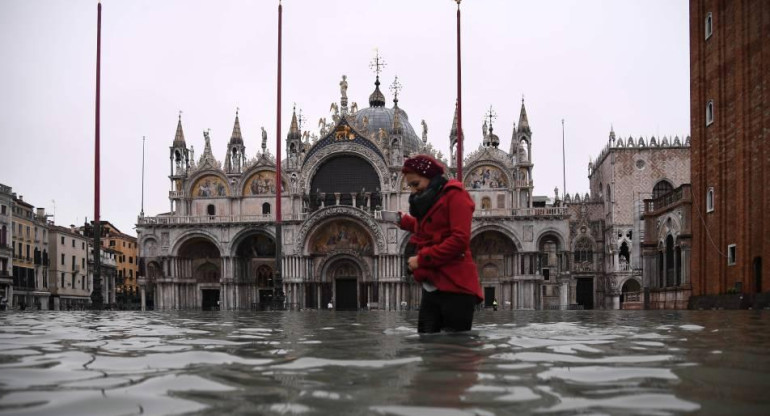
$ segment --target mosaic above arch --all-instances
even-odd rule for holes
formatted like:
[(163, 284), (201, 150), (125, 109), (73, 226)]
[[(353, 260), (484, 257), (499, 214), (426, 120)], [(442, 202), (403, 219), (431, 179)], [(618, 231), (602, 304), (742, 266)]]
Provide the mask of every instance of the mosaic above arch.
[(481, 165), (472, 170), (466, 177), (465, 182), (466, 189), (492, 189), (507, 188), (508, 186), (507, 176), (498, 167), (490, 165)]
[(320, 226), (313, 234), (310, 240), (309, 252), (313, 254), (326, 254), (332, 251), (339, 250), (351, 250), (364, 255), (368, 255), (373, 254), (372, 240), (367, 231), (362, 226), (355, 222), (343, 219), (335, 219)]
[(192, 197), (199, 198), (224, 197), (229, 196), (229, 188), (226, 182), (218, 176), (214, 175), (207, 175), (198, 179), (192, 187)]
[[(263, 170), (257, 172), (248, 178), (245, 183), (242, 192), (243, 195), (252, 195), (275, 194), (276, 190), (276, 175), (275, 171)], [(285, 181), (282, 181), (282, 189), (287, 189)]]

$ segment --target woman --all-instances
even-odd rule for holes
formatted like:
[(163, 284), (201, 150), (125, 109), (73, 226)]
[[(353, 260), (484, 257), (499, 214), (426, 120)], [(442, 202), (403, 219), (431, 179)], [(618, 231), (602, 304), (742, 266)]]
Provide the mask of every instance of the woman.
[(444, 167), (432, 157), (425, 155), (418, 155), (405, 160), (402, 171), (411, 193), (409, 200), (409, 214), (402, 214), (398, 226), (413, 233), (409, 240), (416, 248), (416, 255), (408, 257), (408, 267), (415, 279), (423, 285), (422, 298), (418, 321), (418, 332), (423, 333), (446, 331), (466, 331), (471, 329), (475, 305), (483, 300), (477, 270), (470, 251), (470, 232), (474, 203), (461, 183), (454, 179), (448, 180), (443, 177)]

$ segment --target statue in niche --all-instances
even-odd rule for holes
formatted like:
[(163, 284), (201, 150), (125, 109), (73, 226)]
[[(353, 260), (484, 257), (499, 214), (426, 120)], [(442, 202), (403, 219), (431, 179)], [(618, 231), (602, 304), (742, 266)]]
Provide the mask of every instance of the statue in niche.
[(358, 192), (356, 196), (356, 204), (358, 208), (365, 209), (366, 200), (365, 193), (365, 187), (362, 187), (361, 191)]

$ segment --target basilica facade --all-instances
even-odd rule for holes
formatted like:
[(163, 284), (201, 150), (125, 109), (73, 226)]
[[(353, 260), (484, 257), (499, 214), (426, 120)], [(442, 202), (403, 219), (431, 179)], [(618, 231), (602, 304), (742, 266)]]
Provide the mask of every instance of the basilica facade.
[[(341, 82), (341, 99), (332, 104), (331, 120), (319, 119), (319, 135), (301, 131), (295, 111), (285, 142), (286, 155), (278, 178), (275, 158), (266, 148), (267, 135), (263, 129), (261, 149), (254, 157), (247, 157), (237, 112), (232, 133), (222, 162), (215, 157), (206, 131), (203, 153), (197, 158), (185, 138), (180, 117), (170, 152), (170, 213), (139, 218), (137, 227), (142, 268), (139, 281), (146, 307), (158, 309), (260, 309), (273, 303), (274, 284), (282, 280), (286, 308), (296, 309), (333, 307), (339, 310), (417, 308), (421, 289), (406, 272), (408, 233), (381, 218), (381, 211), (408, 211), (408, 189), (400, 173), (404, 158), (419, 153), (431, 154), (447, 165), (448, 176), (455, 176), (456, 121), (451, 130), (448, 160), (427, 141), (427, 126), (422, 121), (422, 136), (417, 135), (406, 112), (398, 105), (397, 92), (389, 106), (382, 92), (378, 75), (367, 109), (348, 102), (346, 79)], [(482, 146), (463, 157), (463, 182), (476, 203), (472, 227), (471, 246), (488, 306), (495, 300), (505, 309), (567, 308), (576, 303), (575, 282), (570, 273), (571, 263), (569, 207), (543, 203), (533, 196), (533, 136), (523, 101), (507, 152), (491, 125), (484, 124)], [(275, 212), (277, 184), (281, 180), (282, 236), (276, 239)], [(275, 279), (277, 240), (281, 241), (282, 279)]]

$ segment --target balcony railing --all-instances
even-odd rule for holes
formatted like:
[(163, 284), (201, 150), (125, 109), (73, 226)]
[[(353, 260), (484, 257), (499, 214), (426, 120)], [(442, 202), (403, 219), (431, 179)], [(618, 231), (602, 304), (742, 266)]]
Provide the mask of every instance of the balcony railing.
[[(272, 214), (263, 214), (261, 215), (236, 215), (214, 216), (207, 215), (201, 216), (170, 216), (148, 217), (138, 218), (138, 225), (183, 225), (206, 224), (235, 223), (270, 223), (275, 221), (275, 216)], [(284, 215), (282, 219), (287, 221), (298, 220), (303, 220), (307, 214), (291, 214), (289, 215)]]
[(674, 190), (655, 199), (645, 199), (645, 212), (649, 213), (663, 209), (676, 203), (684, 199), (690, 199), (690, 185), (683, 185)]
[(476, 217), (490, 217), (511, 216), (513, 211), (509, 209), (482, 209), (480, 210), (475, 210), (473, 216)]
[(554, 217), (563, 216), (567, 215), (567, 207), (541, 207), (539, 208), (522, 208), (513, 210), (513, 215), (519, 217)]

